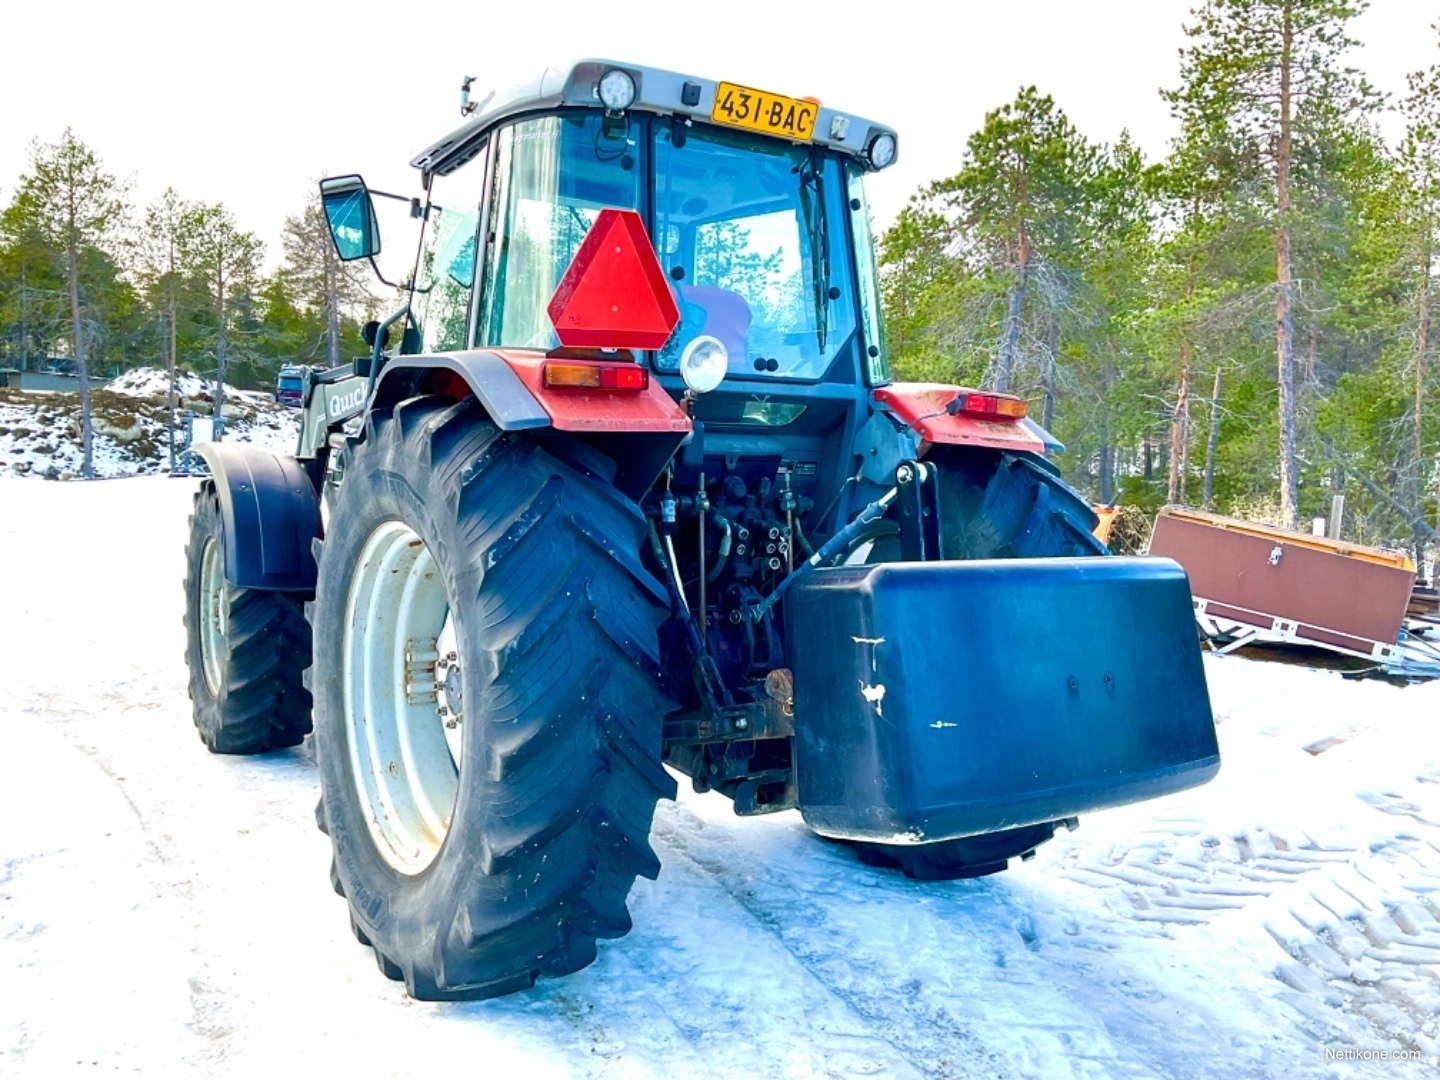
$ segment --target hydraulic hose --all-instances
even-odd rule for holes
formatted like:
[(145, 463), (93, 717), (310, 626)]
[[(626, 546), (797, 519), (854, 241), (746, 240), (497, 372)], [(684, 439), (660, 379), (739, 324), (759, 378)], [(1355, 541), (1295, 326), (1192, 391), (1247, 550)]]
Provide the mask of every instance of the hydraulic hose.
[(724, 569), (731, 550), (732, 540), (732, 527), (729, 519), (717, 510), (711, 510), (710, 519), (723, 533), (718, 545), (716, 561), (706, 574), (706, 584), (713, 584)]
[(870, 504), (848, 524), (837, 532), (808, 559), (782, 580), (764, 601), (751, 609), (750, 613), (752, 621), (759, 622), (783, 595), (794, 581), (802, 575), (826, 563), (837, 555), (847, 550), (854, 539), (880, 518), (898, 496), (899, 487), (892, 487), (889, 491)]
[(794, 537), (801, 550), (807, 558), (811, 557), (815, 554), (815, 550), (806, 536), (799, 518), (796, 518), (794, 525)]
[(653, 518), (647, 518), (650, 547), (655, 560), (660, 567), (671, 602), (672, 613), (684, 626), (686, 643), (693, 661), (698, 667), (706, 692), (717, 705), (728, 707), (734, 704), (732, 696), (720, 677), (718, 669), (706, 648), (680, 588), (676, 564), (666, 558), (666, 547), (662, 543)]

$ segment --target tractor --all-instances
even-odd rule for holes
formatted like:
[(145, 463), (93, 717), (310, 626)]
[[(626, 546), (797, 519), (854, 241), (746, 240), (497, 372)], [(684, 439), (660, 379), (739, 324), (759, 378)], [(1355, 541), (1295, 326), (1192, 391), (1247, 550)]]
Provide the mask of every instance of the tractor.
[(400, 310), (364, 331), (369, 353), (345, 368), (305, 373), (299, 443), (293, 456), (230, 442), (198, 447), (209, 467), (191, 518), (186, 574), (189, 686), (199, 735), (214, 753), (250, 754), (308, 743), (321, 777), (317, 822), (333, 846), (331, 881), (383, 973), (426, 1001), (491, 997), (580, 970), (632, 925), (626, 902), (635, 880), (661, 869), (648, 835), (658, 800), (677, 796), (677, 778), (729, 798), (740, 816), (796, 810), (810, 830), (868, 863), (921, 879), (968, 878), (1001, 871), (1086, 813), (1188, 789), (1213, 777), (1220, 763), (1186, 577), (1170, 560), (1111, 557), (1092, 533), (1096, 518), (1050, 458), (1060, 447), (1012, 394), (890, 379), (864, 178), (897, 160), (896, 131), (806, 99), (631, 64), (585, 59), (477, 103), (462, 94), (463, 125), (416, 156), (420, 197), (372, 191), (358, 174), (324, 179), (319, 194), (339, 258), (374, 261), (381, 244), (377, 199), (396, 199), (420, 237)]

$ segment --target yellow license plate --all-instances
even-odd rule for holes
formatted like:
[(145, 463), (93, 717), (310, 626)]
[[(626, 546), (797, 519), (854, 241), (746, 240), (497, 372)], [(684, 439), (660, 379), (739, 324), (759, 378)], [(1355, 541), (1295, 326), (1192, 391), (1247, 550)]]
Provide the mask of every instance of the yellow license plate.
[(722, 81), (717, 87), (715, 102), (710, 119), (716, 123), (760, 132), (799, 141), (809, 141), (812, 137), (819, 106), (814, 103), (728, 83)]

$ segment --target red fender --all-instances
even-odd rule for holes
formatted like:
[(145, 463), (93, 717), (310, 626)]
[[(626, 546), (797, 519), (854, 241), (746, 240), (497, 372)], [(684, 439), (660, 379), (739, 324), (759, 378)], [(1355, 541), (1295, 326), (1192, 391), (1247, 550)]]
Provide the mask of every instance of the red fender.
[(653, 378), (642, 391), (551, 389), (544, 385), (542, 368), (547, 358), (545, 353), (510, 349), (493, 349), (494, 353), (506, 362), (549, 416), (553, 427), (558, 430), (576, 432), (650, 432), (684, 434), (692, 430), (690, 417)]
[(873, 399), (887, 407), (904, 424), (911, 425), (924, 443), (979, 446), (992, 449), (1031, 452), (1042, 456), (1046, 450), (1046, 441), (1018, 418), (972, 416), (961, 413), (952, 416), (944, 412), (947, 404), (966, 389), (950, 385), (927, 383), (898, 383), (873, 390)]

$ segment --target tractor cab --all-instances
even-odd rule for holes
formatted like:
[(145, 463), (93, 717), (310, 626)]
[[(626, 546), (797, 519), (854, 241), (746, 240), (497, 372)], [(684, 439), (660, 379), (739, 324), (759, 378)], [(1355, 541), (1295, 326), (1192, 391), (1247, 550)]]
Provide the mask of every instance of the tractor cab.
[[(421, 241), (408, 320), (415, 352), (479, 349), (551, 352), (561, 344), (548, 309), (553, 296), (602, 209), (622, 209), (639, 215), (679, 316), (659, 346), (632, 353), (671, 395), (707, 393), (691, 411), (700, 422), (743, 430), (790, 428), (813, 408), (816, 414), (800, 427), (814, 433), (835, 425), (871, 388), (888, 382), (864, 176), (895, 161), (894, 130), (802, 100), (636, 66), (589, 61), (557, 69), (476, 109), (472, 120), (416, 157), (427, 193)], [(324, 184), (325, 206), (343, 256), (373, 255), (378, 246), (368, 194), (357, 176)]]

